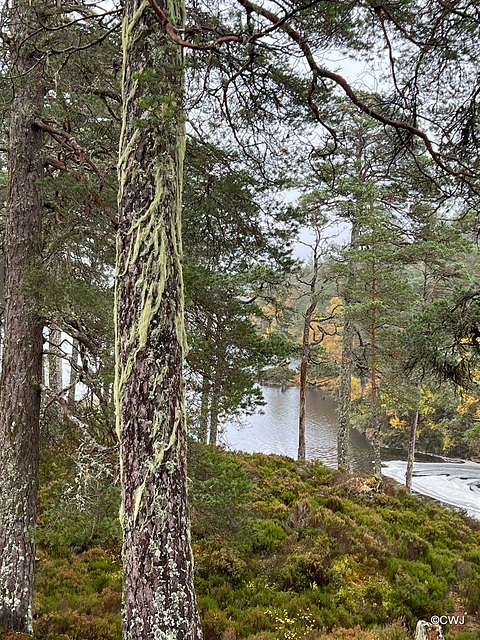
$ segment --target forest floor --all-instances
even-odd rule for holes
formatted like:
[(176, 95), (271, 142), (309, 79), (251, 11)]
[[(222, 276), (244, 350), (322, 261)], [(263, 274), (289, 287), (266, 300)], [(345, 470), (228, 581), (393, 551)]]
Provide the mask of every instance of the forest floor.
[[(190, 490), (197, 593), (205, 640), (404, 640), (412, 638), (416, 620), (449, 614), (465, 615), (465, 624), (446, 628), (446, 640), (480, 640), (480, 523), (429, 500), (408, 495), (404, 488), (387, 478), (381, 483), (373, 477), (354, 477), (328, 469), (317, 463), (299, 463), (283, 456), (235, 454), (191, 442), (189, 457)], [(35, 637), (44, 640), (120, 640), (121, 574), (121, 545), (118, 524), (118, 488), (103, 480), (84, 501), (70, 499), (74, 466), (44, 455), (39, 523), (35, 604)]]

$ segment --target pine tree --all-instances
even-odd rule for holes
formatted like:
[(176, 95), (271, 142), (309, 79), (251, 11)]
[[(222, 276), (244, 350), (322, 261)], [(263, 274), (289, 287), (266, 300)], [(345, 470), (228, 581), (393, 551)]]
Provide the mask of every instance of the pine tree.
[(11, 109), (8, 142), (8, 192), (6, 206), (5, 261), (6, 265), (4, 349), (0, 385), (0, 624), (3, 629), (31, 633), (35, 560), (35, 529), (37, 512), (40, 393), (42, 377), (42, 335), (41, 300), (36, 290), (36, 275), (39, 269), (42, 247), (42, 216), (43, 200), (38, 181), (42, 178), (44, 161), (43, 132), (35, 124), (41, 118), (44, 106), (45, 86), (43, 74), (44, 60), (37, 47), (39, 35), (37, 20), (42, 14), (42, 3), (33, 2), (34, 7), (15, 1), (9, 6), (10, 58), (16, 63), (9, 70), (14, 77), (14, 95)]
[[(116, 308), (116, 368), (115, 395), (118, 436), (121, 444), (121, 466), (124, 587), (123, 594), (123, 637), (128, 640), (149, 638), (187, 640), (199, 640), (202, 636), (193, 585), (193, 561), (190, 541), (185, 462), (186, 432), (184, 386), (182, 367), (186, 344), (183, 312), (182, 255), (180, 218), (184, 148), (184, 116), (182, 111), (183, 63), (181, 49), (165, 34), (165, 29), (147, 2), (126, 0), (123, 27), (123, 100), (119, 168), (119, 226), (117, 247)], [(183, 2), (176, 0), (168, 4), (170, 27), (182, 28), (184, 17)]]

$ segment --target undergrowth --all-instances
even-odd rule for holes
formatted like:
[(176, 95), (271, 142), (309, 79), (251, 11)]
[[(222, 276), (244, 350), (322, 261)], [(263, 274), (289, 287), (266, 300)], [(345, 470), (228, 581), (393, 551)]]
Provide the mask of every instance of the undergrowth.
[[(466, 610), (466, 622), (474, 622), (480, 609), (480, 525), (429, 500), (410, 496), (404, 489), (387, 480), (379, 490), (368, 478), (353, 478), (315, 463), (298, 463), (286, 457), (229, 453), (191, 442), (189, 456), (190, 496), (197, 593), (205, 640), (404, 640), (411, 637), (416, 620)], [(118, 640), (120, 636), (121, 579), (120, 536), (118, 525), (118, 490), (107, 476), (86, 507), (67, 500), (72, 480), (72, 468), (57, 459), (55, 472), (44, 470), (39, 519), (34, 635), (40, 640)], [(475, 626), (447, 631), (447, 640), (472, 640), (480, 638)]]

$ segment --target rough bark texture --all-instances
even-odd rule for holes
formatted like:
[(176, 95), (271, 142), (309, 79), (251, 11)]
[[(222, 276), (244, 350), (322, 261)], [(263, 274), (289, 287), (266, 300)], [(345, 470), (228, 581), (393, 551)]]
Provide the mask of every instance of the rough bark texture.
[(50, 326), (49, 337), (48, 370), (49, 370), (49, 388), (54, 394), (61, 394), (63, 387), (62, 362), (62, 352), (60, 347), (61, 343), (61, 332), (57, 325), (53, 324)]
[(0, 382), (0, 625), (3, 629), (24, 632), (32, 632), (32, 606), (35, 560), (35, 546), (33, 532), (37, 514), (40, 389), (42, 374), (42, 324), (39, 314), (39, 301), (32, 278), (40, 263), (42, 228), (42, 197), (36, 182), (43, 176), (43, 134), (34, 125), (35, 119), (42, 116), (44, 93), (41, 70), (32, 46), (21, 46), (26, 40), (26, 31), (30, 18), (36, 12), (31, 6), (14, 2), (11, 8), (13, 25), (12, 58), (16, 62), (15, 73), (22, 77), (16, 84), (9, 131), (8, 190), (6, 208), (5, 264), (6, 268), (5, 289), (5, 335), (2, 372)]
[(299, 436), (298, 455), (297, 453), (298, 460), (305, 460), (306, 456), (305, 420), (306, 408), (306, 396), (307, 374), (307, 361), (303, 361), (302, 357), (300, 376), (300, 393), (299, 416)]
[[(119, 161), (119, 231), (117, 241), (116, 315), (116, 369), (115, 396), (118, 434), (121, 443), (122, 521), (124, 535), (123, 638), (129, 640), (198, 640), (202, 637), (193, 586), (193, 569), (187, 501), (185, 458), (186, 436), (182, 366), (186, 343), (184, 330), (180, 222), (184, 132), (182, 105), (183, 66), (181, 50), (165, 37), (161, 24), (146, 1), (126, 0), (124, 9), (123, 38), (124, 59), (123, 80), (123, 120)], [(173, 24), (181, 28), (185, 14), (181, 0), (158, 3)]]

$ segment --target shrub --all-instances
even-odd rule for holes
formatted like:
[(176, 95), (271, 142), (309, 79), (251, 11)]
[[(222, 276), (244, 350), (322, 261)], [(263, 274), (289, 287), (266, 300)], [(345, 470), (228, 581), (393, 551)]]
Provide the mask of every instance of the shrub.
[(284, 542), (287, 536), (287, 535), (283, 527), (273, 520), (258, 520), (255, 526), (255, 536), (253, 544), (254, 550), (273, 552), (277, 546)]

